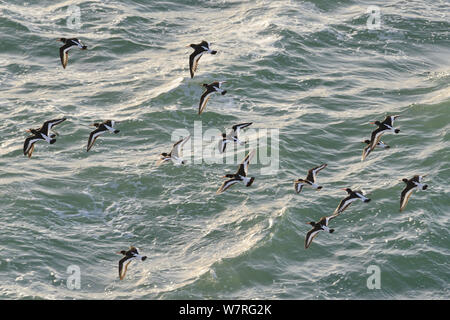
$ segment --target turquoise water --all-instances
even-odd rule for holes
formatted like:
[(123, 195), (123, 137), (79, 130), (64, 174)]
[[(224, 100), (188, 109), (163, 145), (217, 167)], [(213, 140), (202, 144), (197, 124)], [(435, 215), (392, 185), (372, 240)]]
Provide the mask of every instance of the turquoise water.
[[(449, 1), (228, 1), (62, 1), (10, 1), (0, 1), (0, 134), (0, 299), (449, 299), (449, 208), (450, 85)], [(309, 222), (333, 213), (348, 188), (362, 188), (372, 202), (356, 202), (329, 224), (336, 232), (319, 234), (308, 249), (303, 249)], [(401, 115), (394, 124), (402, 131), (398, 134), (385, 134), (382, 139), (392, 148), (374, 150), (365, 162), (360, 161), (362, 150), (374, 127), (369, 123), (391, 114)], [(68, 119), (56, 128), (59, 135), (54, 145), (38, 142), (30, 160), (22, 154), (26, 130), (63, 116)], [(242, 135), (248, 144), (231, 148), (229, 161), (222, 161), (219, 154), (209, 154), (207, 146), (216, 146), (219, 133), (240, 122), (254, 122)], [(250, 188), (237, 184), (221, 195), (216, 194), (225, 173), (232, 173), (253, 145), (258, 153), (248, 172), (257, 179)], [(186, 166), (155, 165), (159, 154), (169, 150), (178, 137), (189, 134), (194, 142), (185, 149)], [(398, 212), (403, 179), (417, 174), (426, 174), (427, 191), (414, 192), (405, 210)], [(207, 39), (218, 54), (202, 56), (194, 79), (189, 77), (188, 56), (193, 50), (186, 45)], [(123, 282), (118, 279), (118, 252), (134, 244), (148, 260), (132, 263)], [(85, 150), (92, 123), (109, 119), (118, 121), (119, 134), (104, 134), (89, 152)], [(322, 191), (307, 189), (296, 195), (292, 181), (306, 177), (308, 169), (326, 162), (328, 166), (317, 175)], [(196, 114), (203, 83), (225, 80), (226, 95), (213, 95), (202, 115)], [(58, 38), (77, 37), (88, 46), (88, 51), (70, 50), (68, 68), (60, 66)], [(380, 268), (380, 289), (368, 289), (369, 266)], [(79, 269), (79, 288), (68, 286), (70, 265)], [(379, 13), (366, 13), (369, 6), (377, 6)], [(271, 162), (263, 162), (266, 151)]]

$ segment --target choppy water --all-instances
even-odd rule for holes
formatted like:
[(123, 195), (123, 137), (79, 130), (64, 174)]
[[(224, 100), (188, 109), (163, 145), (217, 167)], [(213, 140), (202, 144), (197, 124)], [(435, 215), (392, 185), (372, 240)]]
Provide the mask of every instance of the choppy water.
[[(449, 1), (279, 1), (171, 1), (28, 1), (0, 1), (0, 144), (0, 299), (15, 299), (430, 299), (449, 298), (449, 208), (450, 84)], [(238, 146), (236, 163), (213, 163), (189, 157), (187, 166), (155, 166), (158, 154), (169, 149), (177, 129), (193, 134), (195, 125), (220, 132), (236, 123), (253, 121), (252, 130), (242, 132), (260, 151), (279, 156), (279, 171), (264, 175), (262, 162), (251, 164), (249, 173), (257, 178), (251, 187), (235, 186), (220, 196), (215, 194), (225, 172), (233, 172), (249, 148)], [(344, 187), (363, 188), (371, 203), (357, 202), (329, 224), (337, 231), (318, 235), (308, 250), (303, 249), (309, 221), (331, 214), (345, 194)], [(365, 162), (360, 162), (363, 142), (374, 128), (368, 122), (383, 119), (388, 114), (400, 115), (395, 125), (402, 130), (399, 135), (387, 134), (381, 139), (392, 147), (387, 150), (376, 149)], [(25, 158), (21, 150), (29, 128), (63, 115), (69, 119), (56, 129), (60, 135), (54, 145), (38, 143), (31, 159)], [(417, 174), (427, 174), (428, 190), (414, 193), (404, 211), (399, 213), (399, 199), (404, 179)], [(102, 136), (88, 154), (85, 149), (92, 122), (109, 119), (119, 121), (120, 134)], [(124, 281), (117, 279), (117, 251), (136, 245), (149, 260), (132, 263)], [(203, 56), (194, 79), (189, 78), (188, 57), (192, 50), (185, 46), (206, 39), (219, 54)], [(293, 179), (306, 177), (307, 170), (322, 163), (329, 164), (318, 176), (322, 191), (306, 189), (299, 195), (294, 193)], [(202, 89), (201, 84), (224, 79), (228, 94), (213, 96), (201, 117), (196, 112)], [(62, 69), (59, 58), (60, 37), (79, 37), (88, 47), (88, 51), (71, 50), (67, 69)], [(67, 288), (68, 266), (79, 266), (80, 290)], [(381, 272), (381, 289), (368, 289), (369, 266), (377, 266)], [(368, 26), (368, 7), (378, 5), (381, 23)], [(67, 18), (73, 5), (80, 9), (80, 20)], [(279, 146), (271, 145), (272, 132), (279, 134)], [(263, 137), (266, 128), (269, 138), (265, 146)]]

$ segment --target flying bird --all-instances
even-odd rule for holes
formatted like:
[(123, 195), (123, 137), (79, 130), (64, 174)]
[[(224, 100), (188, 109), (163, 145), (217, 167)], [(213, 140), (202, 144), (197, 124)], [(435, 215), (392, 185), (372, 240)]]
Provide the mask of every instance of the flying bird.
[(40, 132), (40, 133), (30, 136), (25, 139), (23, 150), (24, 155), (27, 155), (30, 159), (34, 150), (35, 144), (38, 141), (43, 140), (49, 143), (49, 144), (53, 144), (57, 141), (55, 140), (57, 139), (51, 138)]
[[(53, 126), (57, 125), (63, 122), (68, 118), (64, 117), (63, 118), (50, 120), (45, 122), (44, 123), (40, 128), (35, 129), (31, 128), (26, 131), (35, 134), (42, 133), (51, 138), (56, 136), (54, 135), (59, 135), (54, 129), (53, 131)], [(50, 131), (54, 132), (54, 134), (51, 134)]]
[(244, 183), (247, 187), (251, 186), (255, 178), (253, 177), (247, 177), (248, 173), (248, 169), (250, 162), (255, 154), (255, 150), (251, 150), (253, 151), (249, 152), (240, 165), (236, 173), (234, 174), (227, 174), (222, 178), (231, 178), (225, 181), (217, 191), (217, 195), (223, 192), (229, 188), (233, 185), (237, 183)]
[(88, 47), (83, 44), (82, 44), (80, 40), (76, 38), (68, 39), (64, 38), (60, 38), (59, 41), (63, 42), (64, 44), (60, 49), (60, 57), (63, 68), (65, 69), (67, 65), (68, 61), (68, 51), (73, 48), (76, 47), (80, 48), (82, 50), (86, 50), (87, 48)]
[(223, 94), (221, 95), (225, 95), (228, 91), (221, 89), (221, 85), (227, 81), (222, 81), (220, 82), (214, 82), (210, 84), (203, 84), (203, 85), (206, 89), (202, 95), (200, 99), (199, 108), (198, 114), (200, 115), (204, 110), (206, 106), (206, 105), (212, 94), (217, 92)]
[(219, 149), (220, 153), (221, 153), (225, 152), (226, 146), (229, 142), (234, 142), (238, 143), (242, 145), (245, 143), (239, 140), (239, 136), (240, 130), (249, 126), (253, 123), (251, 122), (249, 123), (243, 123), (232, 126), (232, 130), (228, 135), (225, 133), (222, 134), (222, 140), (220, 140), (219, 145)]
[(316, 182), (316, 176), (318, 172), (325, 168), (328, 164), (323, 164), (321, 165), (316, 167), (309, 170), (306, 179), (299, 179), (295, 181), (294, 182), (295, 192), (300, 193), (304, 185), (306, 186), (310, 186), (315, 189), (318, 190), (322, 189), (322, 186), (317, 185)]
[(391, 132), (397, 134), (401, 131), (393, 126), (394, 122), (399, 116), (397, 115), (388, 115), (383, 122), (377, 121), (370, 123), (376, 125), (379, 127), (372, 132), (370, 141), (368, 145), (364, 148), (361, 160), (364, 161), (365, 159), (375, 148), (379, 144), (381, 137), (384, 133)]
[(329, 221), (336, 217), (338, 215), (332, 215), (328, 217), (322, 217), (317, 223), (312, 221), (313, 222), (306, 223), (309, 224), (314, 227), (307, 233), (305, 240), (305, 249), (307, 249), (310, 245), (315, 237), (319, 234), (320, 231), (325, 231), (330, 233), (334, 233), (334, 229), (331, 229), (328, 227)]
[(95, 123), (91, 125), (97, 127), (95, 128), (98, 128), (91, 132), (88, 141), (87, 148), (87, 152), (91, 149), (94, 144), (94, 143), (99, 136), (104, 133), (109, 131), (110, 132), (116, 134), (120, 132), (120, 130), (116, 130), (114, 127), (116, 122), (113, 120), (108, 120), (101, 123)]
[[(129, 250), (125, 251), (126, 250), (123, 250), (117, 253), (125, 256), (119, 261), (119, 276), (120, 280), (123, 280), (126, 274), (128, 266), (133, 260), (138, 260), (145, 261), (147, 258), (147, 256), (143, 256), (139, 254), (138, 249), (132, 246), (131, 246)], [(126, 263), (124, 269), (123, 267), (124, 263)]]
[(334, 215), (338, 215), (344, 211), (347, 208), (355, 201), (359, 199), (365, 203), (370, 202), (368, 201), (372, 200), (364, 196), (362, 191), (360, 190), (352, 191), (352, 189), (348, 188), (344, 188), (341, 190), (345, 190), (348, 194), (348, 196), (342, 200), (341, 201), (336, 209), (334, 213)]
[(409, 180), (405, 178), (401, 180), (406, 184), (406, 185), (401, 194), (400, 205), (400, 211), (402, 211), (406, 206), (413, 191), (416, 190), (426, 190), (428, 186), (428, 185), (422, 183), (423, 178), (427, 175), (415, 175), (413, 178), (409, 179)]
[(208, 53), (214, 55), (218, 52), (210, 49), (210, 43), (206, 41), (203, 40), (200, 44), (190, 44), (189, 46), (194, 49), (194, 52), (190, 55), (189, 60), (189, 65), (191, 78), (193, 78), (195, 73), (197, 69), (199, 60), (203, 54)]
[(26, 131), (34, 134), (26, 138), (23, 149), (24, 154), (31, 158), (32, 154), (34, 150), (35, 144), (38, 141), (43, 140), (53, 145), (56, 141), (55, 136), (57, 135), (50, 133), (52, 127), (56, 125), (61, 123), (66, 120), (65, 116), (64, 118), (51, 120), (45, 122), (40, 128), (35, 129), (31, 128)]
[(160, 157), (156, 165), (158, 166), (162, 163), (171, 160), (174, 164), (178, 165), (182, 164), (186, 164), (186, 162), (183, 158), (182, 154), (182, 150), (184, 145), (190, 138), (190, 136), (181, 139), (174, 144), (170, 153), (166, 153), (164, 152), (160, 154)]

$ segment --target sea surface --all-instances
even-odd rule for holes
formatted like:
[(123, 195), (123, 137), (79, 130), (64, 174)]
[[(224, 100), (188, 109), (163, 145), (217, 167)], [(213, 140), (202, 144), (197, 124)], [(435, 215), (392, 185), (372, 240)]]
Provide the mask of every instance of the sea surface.
[[(0, 299), (450, 299), (450, 196), (450, 164), (450, 1), (363, 1), (295, 0), (37, 1), (2, 0), (0, 8)], [(346, 187), (363, 190), (370, 203), (356, 202), (329, 223), (334, 233), (321, 232), (305, 250), (305, 235), (312, 227), (306, 223), (331, 215), (346, 194)], [(55, 127), (57, 143), (37, 142), (31, 159), (22, 154), (27, 129), (40, 127), (45, 120), (67, 117), (66, 121)], [(400, 134), (387, 133), (381, 138), (390, 148), (376, 148), (363, 163), (361, 159), (364, 142), (376, 127), (369, 123), (391, 115), (399, 115), (394, 124)], [(255, 180), (251, 186), (235, 185), (222, 194), (216, 194), (225, 173), (234, 173), (245, 155), (254, 148), (256, 152), (248, 171)], [(240, 132), (245, 145), (227, 145), (227, 162), (216, 150), (221, 133), (244, 121), (253, 124)], [(414, 192), (405, 210), (399, 211), (400, 194), (405, 186), (401, 179), (416, 175), (424, 175), (428, 190)], [(184, 150), (185, 165), (156, 164), (160, 153), (168, 152), (179, 138), (192, 135)], [(189, 76), (189, 55), (194, 51), (187, 45), (207, 40), (218, 54), (202, 56), (194, 79)], [(135, 245), (148, 260), (131, 262), (124, 280), (118, 280), (118, 252)], [(118, 134), (107, 133), (98, 138), (90, 152), (85, 151), (92, 123), (110, 119), (117, 121)], [(317, 176), (320, 192), (306, 187), (296, 195), (293, 180), (306, 177), (308, 170), (323, 163), (328, 165)], [(228, 93), (212, 95), (204, 112), (198, 116), (198, 106), (204, 83), (227, 81), (221, 86)], [(89, 49), (71, 49), (66, 70), (60, 65), (60, 37), (80, 39)]]

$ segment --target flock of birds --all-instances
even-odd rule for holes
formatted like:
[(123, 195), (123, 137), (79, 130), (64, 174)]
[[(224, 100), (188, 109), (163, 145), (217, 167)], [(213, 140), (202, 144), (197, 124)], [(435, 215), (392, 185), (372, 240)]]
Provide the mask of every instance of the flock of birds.
[[(313, 228), (306, 233), (305, 244), (306, 250), (320, 231), (335, 232), (328, 225), (331, 220), (338, 216), (356, 200), (368, 203), (371, 199), (367, 198), (361, 190), (353, 190), (349, 188), (344, 188), (348, 196), (342, 199), (332, 215), (323, 217), (317, 222), (308, 222)], [(34, 150), (35, 143), (39, 141), (45, 141), (50, 144), (55, 144), (58, 133), (52, 128), (65, 121), (66, 117), (47, 121), (39, 128), (26, 130), (33, 134), (26, 138), (23, 149), (24, 155), (31, 157)], [(363, 150), (361, 161), (365, 160), (376, 147), (389, 148), (389, 146), (380, 140), (382, 135), (388, 132), (398, 134), (401, 130), (394, 128), (394, 122), (398, 115), (388, 115), (383, 122), (378, 121), (370, 122), (378, 127), (372, 133), (370, 139), (363, 141), (367, 145)], [(248, 170), (250, 162), (255, 154), (255, 150), (251, 150), (240, 164), (236, 173), (225, 174), (224, 178), (228, 178), (217, 191), (218, 195), (237, 183), (243, 183), (247, 188), (251, 186), (255, 179), (254, 177), (248, 177)], [(404, 209), (411, 195), (414, 190), (426, 190), (428, 186), (422, 183), (424, 176), (416, 175), (412, 178), (402, 180), (406, 185), (400, 195), (400, 212)], [(176, 165), (182, 165), (186, 163), (183, 158), (182, 153), (183, 146), (191, 138), (188, 136), (176, 142), (169, 153), (162, 152), (156, 164), (159, 165), (166, 162), (171, 161)], [(200, 58), (206, 53), (214, 55), (218, 52), (210, 49), (210, 43), (205, 40), (200, 43), (188, 45), (195, 51), (189, 57), (190, 76), (193, 78), (198, 66)], [(323, 164), (309, 170), (305, 179), (298, 179), (293, 182), (296, 193), (300, 193), (304, 186), (319, 190), (323, 187), (317, 184), (317, 175), (322, 169), (326, 168), (327, 164)], [(87, 145), (87, 152), (91, 149), (98, 137), (102, 134), (108, 132), (116, 134), (121, 131), (114, 128), (117, 121), (107, 120), (100, 123), (93, 123), (96, 129), (90, 133)], [(140, 255), (136, 247), (131, 246), (129, 250), (117, 252), (124, 256), (119, 262), (119, 275), (120, 281), (124, 278), (129, 264), (134, 260), (144, 261), (148, 257)], [(205, 90), (200, 99), (198, 110), (199, 116), (205, 109), (208, 101), (213, 93), (224, 95), (228, 92), (220, 87), (225, 81), (216, 81), (209, 84), (203, 84)], [(230, 134), (223, 133), (218, 148), (221, 153), (225, 152), (227, 144), (231, 143), (246, 144), (239, 139), (240, 131), (253, 123), (249, 122), (234, 125)], [(67, 67), (69, 50), (77, 47), (82, 50), (88, 49), (78, 38), (69, 39), (59, 38), (64, 44), (60, 49), (60, 57), (63, 68)]]

